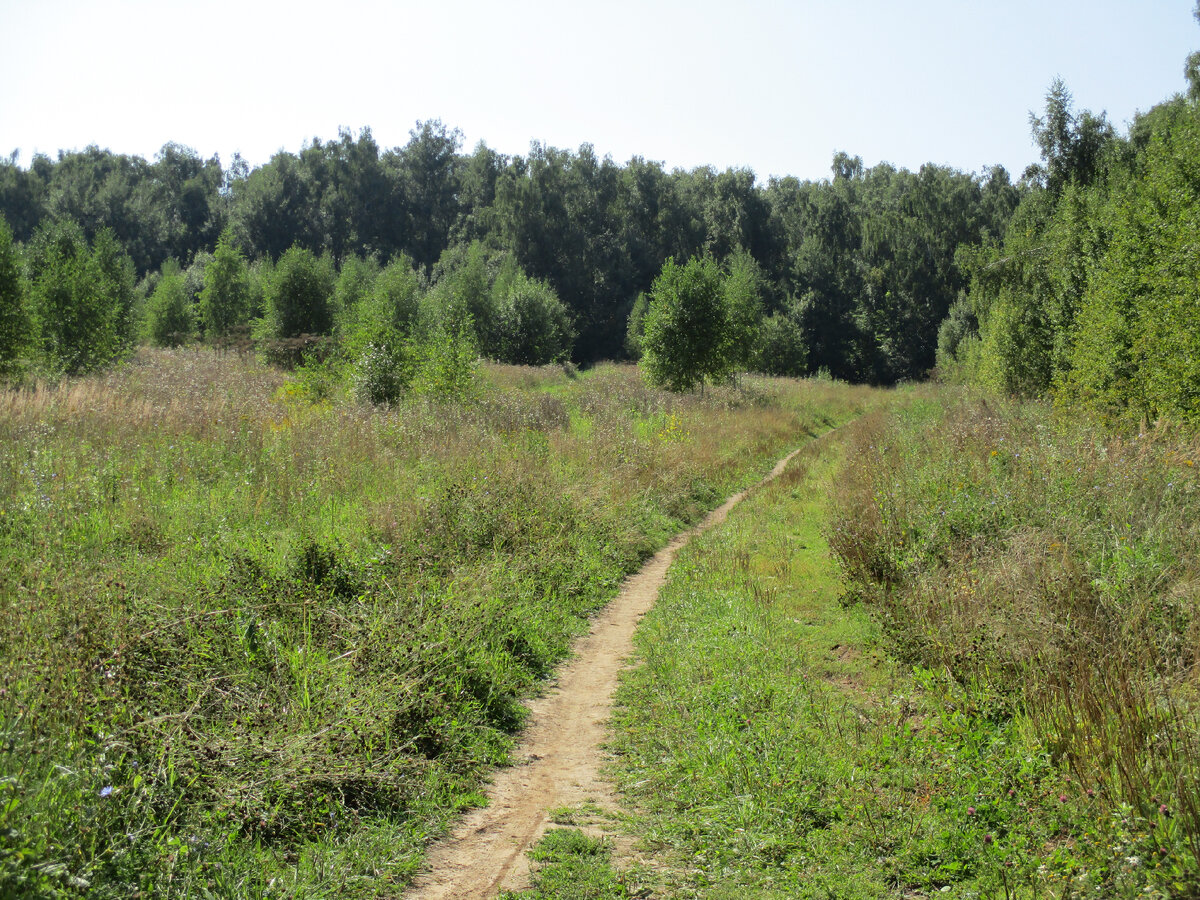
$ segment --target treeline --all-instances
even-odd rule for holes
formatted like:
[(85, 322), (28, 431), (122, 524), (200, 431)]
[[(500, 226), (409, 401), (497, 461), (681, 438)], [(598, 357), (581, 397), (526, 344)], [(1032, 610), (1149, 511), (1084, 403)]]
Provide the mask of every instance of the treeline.
[(1188, 96), (1178, 95), (1137, 116), (1125, 135), (1119, 135), (1102, 114), (1075, 110), (1067, 86), (1057, 80), (1048, 91), (1045, 114), (1032, 120), (1034, 136), (1044, 161), (1031, 175), (1035, 187), (1024, 196), (1001, 241), (988, 241), (960, 256), (971, 273), (971, 289), (953, 308), (939, 335), (939, 365), (945, 372), (1015, 394), (1052, 397), (1089, 406), (1110, 420), (1200, 422), (1200, 52), (1187, 60)]
[[(374, 279), (398, 265), (421, 298), (443, 285), (421, 321), (455, 319), (446, 309), (470, 307), (475, 339), (484, 355), (519, 360), (569, 357), (580, 362), (629, 356), (629, 315), (669, 261), (709, 258), (723, 266), (753, 264), (758, 315), (753, 340), (764, 348), (748, 364), (787, 375), (822, 371), (847, 380), (885, 383), (924, 376), (934, 364), (938, 327), (969, 279), (961, 263), (964, 249), (997, 243), (1027, 189), (998, 166), (976, 175), (930, 164), (913, 173), (838, 153), (830, 180), (773, 179), (763, 186), (749, 170), (672, 170), (638, 157), (620, 165), (584, 145), (574, 152), (534, 144), (527, 156), (502, 156), (484, 145), (463, 153), (460, 133), (436, 121), (418, 124), (405, 147), (381, 150), (368, 129), (283, 153), (253, 171), (238, 157), (228, 167), (175, 144), (166, 145), (153, 162), (92, 147), (19, 166), (16, 155), (0, 165), (0, 212), (10, 225), (19, 280), (32, 288), (36, 249), (52, 235), (69, 230), (75, 248), (113, 247), (122, 260), (120, 314), (111, 318), (128, 329), (104, 345), (116, 348), (141, 338), (227, 340), (230, 329), (214, 320), (212, 289), (206, 302), (207, 267), (236, 253), (246, 270), (232, 325), (265, 341), (305, 335), (363, 342), (363, 313), (357, 300), (377, 294)], [(279, 268), (292, 269), (298, 252), (317, 263), (315, 314), (299, 323), (279, 313), (293, 302)], [(22, 300), (29, 341), (41, 360), (50, 359), (45, 328), (55, 308), (33, 289)], [(472, 258), (486, 273), (486, 287), (466, 296), (446, 281)], [(47, 366), (77, 372), (84, 358)]]

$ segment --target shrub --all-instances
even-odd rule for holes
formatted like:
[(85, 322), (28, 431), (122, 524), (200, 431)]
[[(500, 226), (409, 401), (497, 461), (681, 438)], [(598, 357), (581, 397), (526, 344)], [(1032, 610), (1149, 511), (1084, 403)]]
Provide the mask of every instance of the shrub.
[(179, 346), (191, 339), (194, 327), (192, 308), (186, 293), (185, 277), (178, 267), (169, 262), (146, 306), (146, 325), (148, 337), (156, 346), (167, 347)]
[(708, 381), (720, 380), (730, 372), (730, 361), (727, 345), (728, 316), (720, 269), (712, 257), (696, 257), (681, 266), (669, 258), (653, 285), (645, 323), (642, 364), (651, 382), (677, 392), (687, 391)]
[(105, 230), (98, 235), (94, 249), (89, 246), (82, 230), (76, 223), (64, 220), (46, 224), (35, 235), (29, 251), (29, 297), (37, 328), (39, 361), (49, 372), (75, 375), (95, 370), (115, 361), (129, 343), (133, 298), (133, 279), (131, 264), (110, 233)]
[(233, 242), (232, 231), (227, 229), (221, 234), (216, 250), (203, 271), (203, 285), (199, 299), (200, 321), (206, 338), (210, 341), (228, 336), (237, 329), (246, 325), (250, 317), (250, 293), (249, 270), (244, 256)]
[(497, 358), (503, 362), (526, 365), (542, 365), (561, 360), (569, 355), (574, 338), (569, 311), (547, 283), (530, 279), (521, 275), (515, 279), (498, 305), (496, 329)]
[(754, 362), (756, 370), (765, 374), (798, 377), (805, 373), (807, 365), (807, 344), (803, 330), (795, 316), (787, 312), (777, 312), (763, 321), (759, 331)]
[(333, 262), (326, 256), (319, 257), (303, 247), (294, 246), (283, 254), (266, 286), (266, 316), (270, 322), (274, 336), (278, 338), (294, 338), (304, 335), (329, 335), (333, 323), (331, 302), (334, 286)]
[(22, 357), (28, 350), (32, 339), (32, 327), (27, 306), (24, 285), (21, 278), (18, 257), (7, 222), (0, 215), (0, 377), (16, 374)]

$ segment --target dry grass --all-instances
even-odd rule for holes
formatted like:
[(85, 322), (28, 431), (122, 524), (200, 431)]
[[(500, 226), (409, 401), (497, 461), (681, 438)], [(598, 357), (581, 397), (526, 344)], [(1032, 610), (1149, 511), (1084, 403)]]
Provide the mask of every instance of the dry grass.
[(855, 591), (881, 614), (897, 648), (914, 663), (951, 672), (963, 683), (985, 685), (999, 714), (1025, 716), (1053, 758), (1101, 798), (1115, 817), (1128, 814), (1152, 854), (1179, 858), (1183, 880), (1200, 879), (1200, 455), (1195, 441), (1175, 434), (1111, 435), (1043, 407), (964, 399), (944, 411), (925, 407), (897, 420), (865, 423), (857, 429), (852, 460), (840, 482), (836, 504), (842, 510), (831, 538)]
[(0, 598), (0, 780), (0, 891), (32, 896), (281, 895), (335, 891), (341, 896), (391, 895), (416, 866), (424, 843), (460, 805), (473, 802), (484, 766), (504, 760), (528, 695), (619, 581), (671, 533), (753, 478), (803, 434), (855, 414), (865, 393), (765, 379), (682, 399), (647, 388), (632, 367), (605, 367), (581, 376), (558, 369), (489, 368), (477, 396), (459, 404), (421, 398), (391, 410), (309, 400), (304, 388), (246, 358), (187, 350), (144, 352), (127, 367), (100, 377), (0, 394)]

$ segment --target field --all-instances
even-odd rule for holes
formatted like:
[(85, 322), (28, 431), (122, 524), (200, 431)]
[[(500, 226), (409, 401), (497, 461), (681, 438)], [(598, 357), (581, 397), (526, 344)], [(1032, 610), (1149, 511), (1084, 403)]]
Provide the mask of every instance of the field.
[(868, 394), (828, 383), (750, 380), (684, 398), (647, 388), (632, 367), (601, 367), (580, 375), (563, 369), (487, 368), (453, 403), (419, 399), (389, 411), (330, 397), (316, 375), (289, 376), (236, 356), (182, 349), (147, 352), (107, 375), (0, 394), (0, 741), (0, 894), (32, 897), (393, 896), (411, 876), (427, 843), (458, 810), (477, 801), (485, 767), (506, 761), (529, 697), (626, 574), (678, 529), (763, 472), (785, 449), (861, 412)]
[(614, 773), (630, 805), (629, 831), (655, 865), (612, 868), (601, 845), (575, 849), (561, 836), (543, 852), (546, 881), (617, 885), (599, 896), (890, 898), (910, 897), (1187, 898), (1200, 896), (1197, 682), (1198, 598), (1196, 446), (1175, 433), (1116, 436), (1053, 408), (923, 390), (910, 393), (896, 412), (872, 414), (809, 448), (783, 477), (734, 512), (727, 526), (689, 545), (639, 633), (640, 660), (618, 695)]
[[(343, 398), (318, 369), (287, 373), (209, 351), (147, 351), (107, 375), (0, 394), (0, 897), (398, 897), (430, 844), (464, 808), (481, 802), (488, 768), (509, 762), (527, 707), (596, 611), (655, 549), (796, 446), (805, 448), (786, 471), (682, 552), (637, 636), (637, 662), (619, 689), (610, 752), (627, 815), (618, 822), (594, 809), (560, 809), (535, 858), (529, 898), (706, 897), (1200, 897), (1200, 722), (1197, 718), (1200, 449), (1185, 432), (1118, 433), (1046, 404), (1006, 402), (932, 385), (887, 393), (830, 382), (751, 378), (683, 397), (647, 388), (635, 368), (484, 367), (453, 401), (418, 397), (389, 411)], [(597, 821), (614, 839), (574, 829)]]

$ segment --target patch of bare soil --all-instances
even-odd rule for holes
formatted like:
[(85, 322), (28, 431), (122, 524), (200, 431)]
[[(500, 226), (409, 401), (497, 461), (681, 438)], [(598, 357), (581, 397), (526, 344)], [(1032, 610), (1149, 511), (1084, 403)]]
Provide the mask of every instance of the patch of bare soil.
[[(560, 670), (556, 687), (530, 703), (530, 720), (517, 755), (518, 765), (498, 771), (488, 792), (488, 806), (470, 812), (451, 836), (430, 850), (426, 866), (406, 896), (412, 900), (485, 900), (503, 890), (519, 890), (529, 886), (529, 868), (525, 851), (540, 838), (549, 824), (549, 810), (591, 803), (607, 811), (617, 808), (612, 786), (599, 776), (604, 759), (601, 749), (618, 677), (632, 651), (632, 638), (638, 622), (652, 606), (674, 556), (694, 536), (722, 522), (747, 492), (733, 496), (696, 526), (677, 536), (625, 582), (619, 594), (593, 621), (590, 633), (576, 644), (574, 658)], [(797, 450), (780, 460), (760, 485), (780, 475)]]

